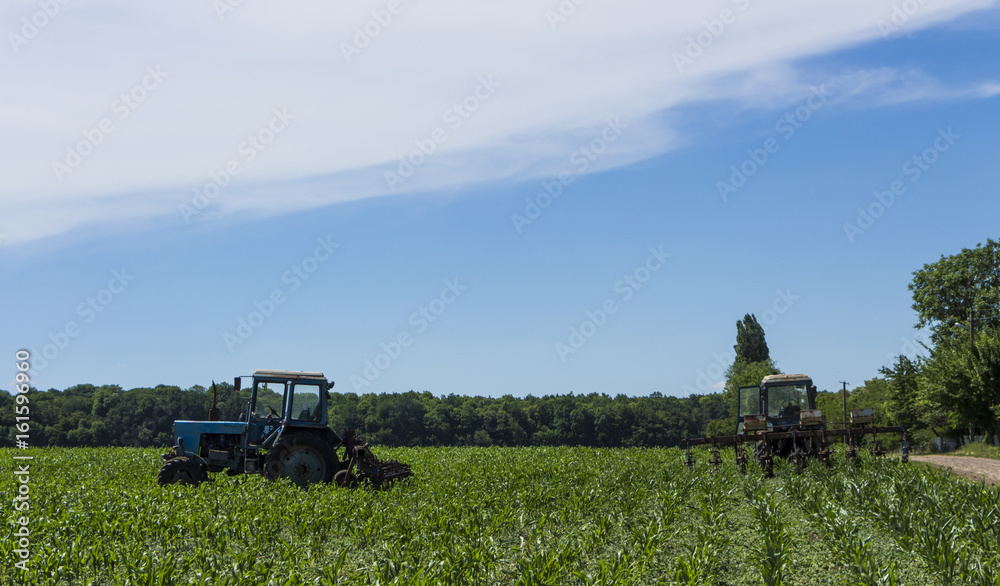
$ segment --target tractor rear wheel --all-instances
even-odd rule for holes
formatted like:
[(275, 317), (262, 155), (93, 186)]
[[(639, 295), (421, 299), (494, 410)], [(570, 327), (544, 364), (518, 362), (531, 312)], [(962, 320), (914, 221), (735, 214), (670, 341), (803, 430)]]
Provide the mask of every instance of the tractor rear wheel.
[(332, 446), (310, 433), (296, 433), (282, 437), (274, 447), (269, 450), (264, 463), (264, 476), (271, 480), (281, 477), (287, 478), (293, 483), (301, 487), (314, 483), (330, 483), (339, 469), (338, 461)]
[(175, 484), (192, 485), (196, 485), (205, 480), (205, 474), (200, 464), (185, 456), (170, 459), (163, 464), (158, 474), (158, 481), (160, 485)]

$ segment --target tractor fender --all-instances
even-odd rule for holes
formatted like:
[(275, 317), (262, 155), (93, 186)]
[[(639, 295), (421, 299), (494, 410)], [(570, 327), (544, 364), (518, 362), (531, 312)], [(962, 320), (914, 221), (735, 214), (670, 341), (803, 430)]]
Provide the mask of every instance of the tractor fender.
[(328, 443), (334, 448), (338, 447), (343, 444), (342, 438), (335, 432), (331, 429), (325, 428), (326, 429), (318, 430), (314, 433)]
[[(328, 428), (291, 428), (286, 432), (297, 434), (306, 433), (315, 437), (321, 441), (330, 445), (331, 448), (335, 450), (343, 444), (341, 437), (332, 430)], [(276, 439), (274, 445), (276, 445), (282, 436), (280, 434)]]
[(296, 434), (303, 433), (308, 433), (329, 444), (333, 449), (343, 445), (343, 440), (338, 434), (328, 427), (317, 428), (305, 427), (292, 427), (282, 426), (278, 432), (271, 446), (277, 445), (286, 433), (292, 433)]
[[(203, 458), (197, 454), (189, 451), (185, 451), (184, 455), (178, 454), (173, 457), (185, 457), (190, 459), (196, 462), (201, 466), (207, 471), (208, 469), (208, 462)], [(174, 458), (169, 458), (168, 460)]]

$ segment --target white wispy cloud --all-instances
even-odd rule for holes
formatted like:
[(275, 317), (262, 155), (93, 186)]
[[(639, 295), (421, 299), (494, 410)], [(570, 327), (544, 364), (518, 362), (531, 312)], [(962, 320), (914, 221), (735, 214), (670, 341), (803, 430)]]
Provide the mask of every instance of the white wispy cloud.
[[(198, 221), (233, 213), (273, 214), (392, 193), (409, 193), (505, 179), (525, 179), (557, 173), (615, 117), (628, 126), (618, 141), (588, 165), (587, 173), (659, 155), (678, 143), (662, 114), (677, 106), (711, 100), (734, 100), (763, 108), (798, 100), (814, 78), (795, 69), (795, 61), (866, 42), (884, 42), (880, 23), (891, 22), (894, 2), (866, 0), (775, 5), (756, 0), (658, 2), (633, 0), (570, 2), (523, 0), (477, 3), (409, 1), (244, 3), (219, 16), (212, 2), (190, 0), (159, 4), (116, 1), (54, 2), (5, 2), (0, 15), (7, 42), (0, 64), (4, 81), (0, 89), (0, 197), (7, 243), (25, 242), (99, 224), (136, 225), (146, 221)], [(883, 102), (996, 95), (996, 84), (964, 89), (944, 88), (918, 71), (874, 70), (840, 72), (827, 82), (839, 97)], [(987, 0), (937, 0), (906, 16), (893, 34), (915, 31), (994, 4)], [(195, 193), (213, 182), (224, 183), (206, 207), (184, 217), (181, 206), (195, 207)], [(401, 160), (422, 147), (431, 154), (411, 156), (412, 174)], [(223, 180), (234, 160), (240, 173)], [(55, 2), (56, 14), (37, 15)]]

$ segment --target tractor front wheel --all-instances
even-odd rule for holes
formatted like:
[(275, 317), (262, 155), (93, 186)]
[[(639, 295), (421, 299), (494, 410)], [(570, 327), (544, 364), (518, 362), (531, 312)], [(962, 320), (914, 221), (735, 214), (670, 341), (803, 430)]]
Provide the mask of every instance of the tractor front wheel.
[(333, 448), (315, 435), (308, 433), (297, 433), (283, 437), (274, 447), (269, 450), (264, 463), (264, 476), (271, 480), (281, 477), (287, 478), (293, 483), (301, 487), (320, 482), (327, 483), (331, 482), (339, 467)]
[(205, 480), (205, 474), (200, 464), (185, 456), (170, 459), (164, 463), (158, 475), (158, 481), (160, 485), (175, 484), (192, 485), (196, 485)]

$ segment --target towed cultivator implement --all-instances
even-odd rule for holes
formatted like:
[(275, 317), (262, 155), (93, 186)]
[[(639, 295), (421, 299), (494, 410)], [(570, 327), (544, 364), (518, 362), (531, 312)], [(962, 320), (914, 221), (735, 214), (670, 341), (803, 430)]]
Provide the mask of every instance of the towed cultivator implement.
[(734, 446), (736, 465), (742, 473), (748, 461), (747, 448), (752, 449), (752, 456), (769, 475), (772, 471), (774, 459), (779, 456), (801, 469), (809, 459), (817, 459), (825, 463), (830, 463), (830, 438), (842, 438), (847, 444), (846, 457), (853, 460), (859, 453), (858, 441), (866, 436), (872, 436), (871, 454), (881, 456), (887, 453), (879, 441), (878, 434), (902, 434), (901, 460), (908, 461), (908, 452), (904, 426), (873, 426), (873, 409), (851, 410), (850, 424), (840, 429), (827, 429), (826, 418), (816, 406), (816, 388), (808, 376), (800, 374), (766, 376), (759, 386), (741, 387), (738, 392), (738, 413), (736, 435), (688, 439), (681, 441), (685, 451), (685, 461), (688, 466), (694, 466), (694, 457), (690, 446), (709, 445), (711, 455), (709, 463), (716, 467), (723, 462), (718, 451), (720, 447)]
[(379, 460), (370, 450), (367, 443), (363, 442), (356, 434), (354, 430), (347, 430), (343, 440), (346, 447), (347, 461), (345, 467), (337, 473), (334, 479), (337, 485), (352, 488), (366, 486), (376, 490), (388, 488), (394, 481), (409, 477), (413, 475), (412, 471), (408, 465), (394, 460), (384, 461)]

